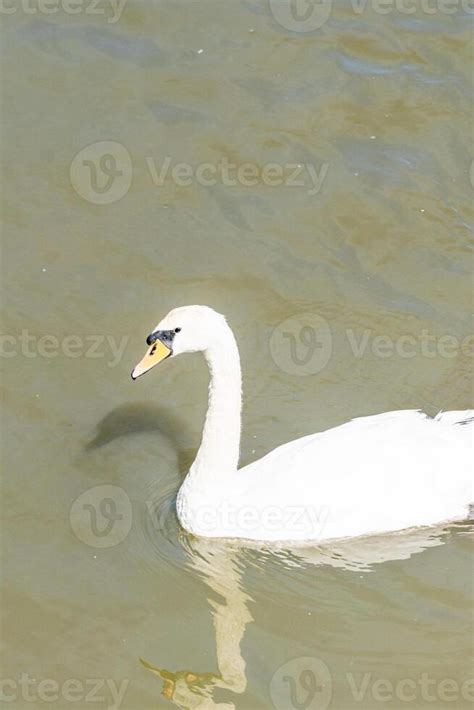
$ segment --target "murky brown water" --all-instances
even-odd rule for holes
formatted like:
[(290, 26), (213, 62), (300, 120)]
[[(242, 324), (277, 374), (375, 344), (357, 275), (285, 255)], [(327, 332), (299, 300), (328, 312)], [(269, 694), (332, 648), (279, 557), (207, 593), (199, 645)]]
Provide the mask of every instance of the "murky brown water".
[(199, 357), (184, 358), (133, 384), (129, 375), (150, 329), (170, 307), (205, 302), (227, 315), (240, 343), (244, 373), (244, 463), (285, 441), (359, 416), (397, 408), (460, 409), (472, 406), (471, 252), (473, 223), (472, 114), (472, 40), (468, 4), (418, 3), (413, 15), (399, 2), (315, 6), (262, 2), (127, 2), (119, 18), (109, 4), (71, 14), (65, 1), (54, 14), (14, 0), (3, 13), (2, 108), (4, 289), (3, 545), (4, 551), (3, 692), (11, 707), (140, 708), (180, 707), (293, 708), (467, 708), (473, 695), (472, 561), (468, 525), (327, 550), (269, 551), (191, 540), (176, 524), (172, 500), (199, 441), (205, 407), (207, 373)]

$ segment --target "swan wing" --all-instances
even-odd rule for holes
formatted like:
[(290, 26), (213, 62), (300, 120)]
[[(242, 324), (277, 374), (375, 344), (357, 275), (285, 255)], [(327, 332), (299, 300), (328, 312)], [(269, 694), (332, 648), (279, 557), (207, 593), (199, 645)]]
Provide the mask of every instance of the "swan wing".
[[(359, 418), (327, 431), (307, 436), (280, 446), (262, 458), (239, 471), (240, 485), (236, 498), (254, 506), (261, 524), (244, 536), (259, 539), (330, 539), (393, 531), (467, 517), (469, 506), (474, 500), (473, 479), (474, 411), (440, 413), (434, 419), (416, 410), (406, 410)], [(293, 512), (293, 526), (296, 526), (299, 510), (299, 529), (293, 529), (288, 518), (290, 508)], [(268, 518), (273, 516), (274, 530), (268, 527)]]

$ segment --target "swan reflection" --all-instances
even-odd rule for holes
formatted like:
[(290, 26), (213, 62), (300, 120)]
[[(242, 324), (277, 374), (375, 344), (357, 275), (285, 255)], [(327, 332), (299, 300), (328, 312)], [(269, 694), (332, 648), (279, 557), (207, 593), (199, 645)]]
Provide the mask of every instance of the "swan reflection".
[(311, 548), (263, 548), (248, 544), (244, 546), (236, 541), (210, 540), (189, 536), (183, 532), (179, 536), (188, 557), (190, 566), (203, 580), (212, 592), (218, 594), (222, 601), (207, 597), (213, 620), (217, 667), (216, 671), (206, 672), (195, 669), (172, 671), (159, 667), (149, 660), (140, 659), (143, 666), (157, 676), (162, 682), (161, 694), (178, 707), (183, 709), (198, 708), (205, 710), (212, 708), (226, 709), (235, 708), (238, 701), (232, 702), (232, 696), (221, 701), (214, 698), (215, 691), (222, 690), (241, 696), (247, 686), (245, 659), (242, 654), (241, 643), (247, 626), (253, 619), (249, 609), (249, 603), (252, 599), (243, 586), (242, 576), (251, 554), (257, 550), (261, 562), (268, 563), (271, 557), (276, 564), (282, 564), (291, 575), (291, 568), (329, 565), (334, 568), (348, 570), (370, 570), (373, 565), (384, 562), (407, 559), (428, 548), (443, 545), (449, 530), (439, 527), (412, 530), (394, 535), (376, 536), (358, 539), (344, 540), (323, 546)]
[(213, 620), (217, 662), (217, 672), (200, 672), (193, 670), (181, 670), (174, 672), (157, 667), (141, 658), (141, 663), (163, 681), (162, 695), (180, 708), (200, 708), (204, 710), (210, 708), (228, 709), (235, 708), (234, 702), (216, 702), (213, 698), (213, 690), (222, 689), (241, 695), (246, 689), (245, 661), (241, 652), (241, 643), (247, 624), (253, 620), (247, 605), (251, 598), (242, 588), (242, 574), (238, 550), (209, 540), (193, 538), (183, 535), (182, 540), (189, 557), (190, 565), (206, 583), (211, 590), (225, 601), (221, 602), (208, 598)]

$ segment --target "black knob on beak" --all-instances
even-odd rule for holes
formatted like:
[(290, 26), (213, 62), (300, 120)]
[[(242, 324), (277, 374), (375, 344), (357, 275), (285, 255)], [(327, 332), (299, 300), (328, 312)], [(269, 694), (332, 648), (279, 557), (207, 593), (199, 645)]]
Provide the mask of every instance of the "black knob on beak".
[(146, 342), (148, 346), (151, 346), (158, 338), (158, 334), (156, 333), (152, 333), (147, 337)]

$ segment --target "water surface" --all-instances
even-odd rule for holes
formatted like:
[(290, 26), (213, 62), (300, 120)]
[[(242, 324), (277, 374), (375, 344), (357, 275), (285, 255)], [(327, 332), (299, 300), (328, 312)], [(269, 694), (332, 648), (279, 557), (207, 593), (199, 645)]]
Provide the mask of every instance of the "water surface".
[[(369, 2), (360, 13), (349, 3), (333, 3), (326, 21), (312, 32), (285, 26), (273, 2), (147, 2), (128, 0), (118, 21), (110, 14), (27, 13), (20, 9), (3, 17), (2, 117), (4, 266), (3, 271), (4, 392), (2, 517), (4, 586), (5, 694), (17, 700), (10, 707), (111, 707), (113, 682), (124, 690), (122, 708), (200, 707), (287, 708), (468, 708), (473, 644), (471, 543), (467, 524), (343, 548), (272, 551), (190, 539), (177, 525), (173, 507), (176, 491), (198, 445), (206, 403), (207, 372), (199, 357), (185, 357), (132, 384), (129, 376), (151, 327), (173, 306), (203, 302), (226, 314), (240, 344), (244, 374), (243, 463), (250, 461), (287, 440), (342, 423), (354, 416), (419, 406), (429, 413), (472, 406), (472, 262), (473, 202), (472, 167), (472, 39), (469, 13), (378, 11)], [(247, 163), (255, 166), (237, 180), (224, 172)], [(93, 678), (103, 681), (98, 701), (87, 698)], [(283, 169), (285, 180), (268, 177), (268, 163)], [(64, 687), (71, 678), (79, 681), (73, 703)], [(58, 685), (49, 695), (38, 684), (47, 678)], [(27, 672), (31, 702), (20, 684)]]

